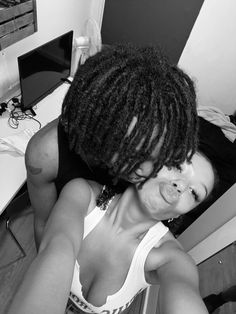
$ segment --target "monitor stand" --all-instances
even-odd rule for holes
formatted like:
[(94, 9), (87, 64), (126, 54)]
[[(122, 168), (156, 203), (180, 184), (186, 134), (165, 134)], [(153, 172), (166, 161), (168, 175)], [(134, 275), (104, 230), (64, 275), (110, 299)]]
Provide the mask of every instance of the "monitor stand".
[(19, 107), (24, 114), (26, 111), (30, 111), (32, 115), (32, 116), (36, 116), (36, 112), (32, 109), (34, 108), (24, 108), (23, 104), (21, 101), (20, 104), (17, 106), (14, 107)]
[(32, 116), (36, 116), (36, 112), (32, 109), (34, 108), (30, 108), (23, 110), (26, 111), (30, 111), (32, 115)]

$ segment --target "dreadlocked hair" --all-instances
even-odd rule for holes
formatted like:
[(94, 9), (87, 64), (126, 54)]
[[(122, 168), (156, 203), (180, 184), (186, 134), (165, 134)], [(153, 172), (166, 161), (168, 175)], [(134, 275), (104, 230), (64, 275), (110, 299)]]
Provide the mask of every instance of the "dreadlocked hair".
[(106, 166), (116, 181), (120, 178), (128, 178), (130, 174), (138, 168), (140, 164), (146, 160), (150, 160), (153, 152), (160, 140), (163, 141), (158, 154), (158, 158), (153, 159), (154, 164), (153, 171), (147, 179), (156, 175), (163, 165), (170, 167), (178, 167), (185, 159), (190, 160), (196, 149), (198, 124), (196, 106), (196, 97), (193, 83), (189, 76), (175, 65), (171, 65), (158, 48), (150, 46), (146, 47), (139, 47), (130, 44), (109, 46), (86, 60), (84, 64), (78, 67), (76, 74), (63, 102), (60, 121), (68, 137), (70, 149), (77, 153), (93, 166)]

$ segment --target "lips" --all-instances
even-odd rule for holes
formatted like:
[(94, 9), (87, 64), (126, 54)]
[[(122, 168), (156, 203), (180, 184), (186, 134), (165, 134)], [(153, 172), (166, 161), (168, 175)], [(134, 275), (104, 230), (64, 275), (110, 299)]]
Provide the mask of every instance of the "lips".
[(165, 182), (163, 182), (159, 184), (159, 188), (160, 194), (164, 200), (165, 201), (169, 204), (172, 204), (178, 201), (179, 197), (179, 194), (175, 187), (169, 183)]

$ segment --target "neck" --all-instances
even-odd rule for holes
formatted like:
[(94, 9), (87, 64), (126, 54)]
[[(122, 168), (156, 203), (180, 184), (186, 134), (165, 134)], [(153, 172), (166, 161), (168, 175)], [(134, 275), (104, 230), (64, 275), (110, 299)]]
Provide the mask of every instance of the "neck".
[(143, 209), (138, 196), (136, 188), (132, 186), (130, 186), (130, 187), (126, 189), (119, 200), (118, 205), (116, 208), (117, 212), (116, 213), (116, 220), (119, 225), (124, 229), (127, 229), (138, 224), (143, 223), (141, 224), (146, 223), (151, 226), (157, 223), (158, 222), (154, 220), (147, 215), (145, 210)]

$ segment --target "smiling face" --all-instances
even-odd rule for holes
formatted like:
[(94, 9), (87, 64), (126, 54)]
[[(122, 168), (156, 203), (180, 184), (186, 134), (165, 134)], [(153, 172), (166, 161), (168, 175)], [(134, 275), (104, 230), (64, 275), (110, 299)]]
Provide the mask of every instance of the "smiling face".
[(138, 192), (139, 197), (145, 211), (149, 215), (153, 218), (159, 220), (164, 220), (177, 217), (188, 212), (206, 199), (213, 189), (215, 178), (214, 171), (210, 162), (205, 157), (199, 153), (197, 153), (193, 156), (191, 163), (187, 163), (182, 164), (181, 169), (163, 167), (155, 178), (149, 179)]

